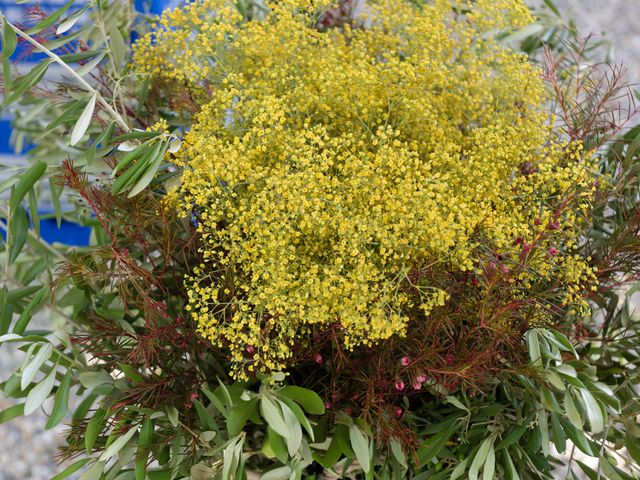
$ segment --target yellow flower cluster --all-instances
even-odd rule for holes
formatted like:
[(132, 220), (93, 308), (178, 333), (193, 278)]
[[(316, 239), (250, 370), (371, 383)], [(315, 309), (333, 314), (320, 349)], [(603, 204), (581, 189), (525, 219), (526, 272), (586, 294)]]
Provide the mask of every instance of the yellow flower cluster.
[(570, 252), (590, 197), (592, 173), (578, 147), (553, 141), (540, 72), (522, 56), (502, 47), (494, 38), (495, 32), (523, 26), (532, 20), (524, 4), (514, 0), (436, 1), (419, 6), (406, 0), (371, 0), (352, 24), (322, 32), (315, 27), (325, 5), (311, 0), (270, 1), (263, 19), (246, 22), (226, 0), (200, 0), (165, 14), (157, 32), (135, 44), (138, 69), (164, 81), (185, 85), (202, 107), (175, 160), (183, 170), (181, 184), (168, 198), (183, 216), (196, 216), (203, 260), (188, 280), (190, 310), (205, 337), (230, 350), (236, 375), (284, 368), (295, 345), (304, 344), (313, 328), (337, 329), (348, 348), (371, 344), (405, 332), (410, 314), (428, 320), (431, 311), (449, 300), (445, 290), (411, 283), (411, 274), (426, 269), (455, 272), (476, 270), (487, 249), (515, 263), (523, 262), (522, 243), (535, 245), (518, 281), (531, 282), (547, 277), (561, 285), (568, 301), (590, 274), (585, 262)]

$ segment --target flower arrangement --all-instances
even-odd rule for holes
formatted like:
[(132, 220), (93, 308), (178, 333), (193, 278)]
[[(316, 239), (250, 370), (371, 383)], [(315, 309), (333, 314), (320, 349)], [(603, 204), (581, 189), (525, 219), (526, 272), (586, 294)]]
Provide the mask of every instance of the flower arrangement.
[[(128, 2), (97, 1), (75, 10), (72, 0), (51, 15), (37, 9), (20, 26), (3, 19), (3, 108), (14, 110), (17, 140), (33, 142), (29, 164), (0, 184), (8, 194), (4, 207), (3, 288), (0, 292), (0, 344), (16, 344), (25, 352), (23, 365), (0, 386), (4, 395), (19, 402), (0, 414), (0, 423), (51, 404), (47, 429), (66, 421), (69, 428), (59, 457), (67, 462), (57, 480), (82, 472), (81, 479), (285, 479), (344, 478), (487, 479), (552, 478), (563, 465), (574, 478), (635, 478), (640, 472), (638, 322), (631, 309), (640, 266), (640, 200), (637, 195), (640, 127), (627, 128), (635, 106), (626, 111), (616, 103), (626, 91), (620, 68), (582, 60), (598, 52), (572, 30), (559, 28), (559, 12), (549, 0), (550, 14), (536, 16), (518, 0), (344, 1), (336, 5), (318, 0), (241, 1), (195, 0), (151, 20), (137, 13)], [(73, 248), (40, 239), (38, 202), (48, 184), (56, 217), (92, 227), (91, 245)], [(10, 62), (17, 46), (41, 52), (46, 59), (20, 77)], [(48, 311), (54, 320), (52, 331), (29, 329), (37, 311)], [(55, 85), (42, 82), (48, 68), (55, 63), (67, 76)], [(597, 459), (591, 467), (576, 452)], [(71, 414), (69, 398), (80, 400)]]

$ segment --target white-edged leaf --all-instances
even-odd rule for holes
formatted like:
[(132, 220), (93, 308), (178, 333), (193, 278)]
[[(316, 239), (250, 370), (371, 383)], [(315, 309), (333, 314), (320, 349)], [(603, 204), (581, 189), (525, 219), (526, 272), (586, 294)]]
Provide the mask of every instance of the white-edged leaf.
[(491, 442), (483, 469), (483, 480), (493, 480), (495, 472), (495, 450), (493, 444)]
[(21, 380), (21, 390), (25, 390), (26, 388), (33, 380), (43, 364), (51, 357), (53, 350), (53, 346), (50, 344), (44, 344), (38, 351), (29, 361), (22, 371)]
[(282, 412), (276, 403), (272, 399), (267, 396), (263, 396), (261, 399), (260, 406), (261, 412), (263, 417), (275, 432), (279, 434), (286, 439), (291, 435), (283, 416)]
[(503, 455), (504, 455), (511, 475), (511, 479), (514, 480), (520, 480), (520, 478), (507, 448), (503, 450)]
[(359, 427), (355, 425), (349, 425), (349, 434), (351, 446), (353, 449), (357, 459), (365, 473), (368, 473), (371, 467), (371, 464), (369, 448), (369, 443), (366, 437)]
[(129, 429), (125, 434), (119, 437), (110, 444), (102, 454), (100, 457), (100, 461), (106, 461), (118, 453), (127, 443), (133, 436), (137, 432), (138, 428), (134, 427)]
[(469, 472), (469, 480), (478, 480), (478, 475), (481, 469), (485, 463), (489, 454), (490, 449), (493, 447), (494, 440), (493, 436), (485, 439), (479, 448), (477, 452), (472, 461)]
[(25, 415), (29, 415), (39, 408), (42, 404), (49, 396), (54, 386), (56, 371), (54, 367), (49, 374), (29, 392), (25, 402), (24, 413)]
[(570, 422), (578, 429), (582, 430), (583, 426), (582, 418), (580, 413), (578, 409), (575, 404), (570, 391), (566, 391), (564, 398), (564, 403), (565, 413)]
[(604, 429), (604, 418), (601, 407), (593, 395), (587, 389), (581, 389), (580, 392), (585, 404), (587, 417), (589, 420), (590, 428), (593, 433), (601, 433)]
[(14, 333), (6, 333), (8, 334), (1, 335), (0, 338), (0, 344), (4, 342), (8, 342), (16, 340), (19, 340), (23, 338), (22, 336)]
[(536, 329), (526, 332), (526, 341), (528, 348), (530, 357), (533, 365), (536, 366), (542, 366), (542, 358), (540, 346), (540, 339), (538, 333)]
[(287, 466), (282, 466), (266, 472), (260, 476), (260, 480), (285, 480), (291, 477), (292, 471), (291, 467)]
[(86, 388), (94, 388), (100, 385), (113, 383), (114, 379), (109, 373), (104, 370), (100, 370), (98, 371), (92, 371), (84, 372), (79, 375), (79, 380), (82, 385)]
[(56, 35), (61, 35), (65, 33), (72, 28), (84, 12), (87, 7), (85, 6), (63, 20), (59, 25), (56, 30)]
[(300, 447), (302, 442), (302, 429), (300, 423), (291, 409), (285, 403), (278, 401), (280, 407), (283, 413), (283, 415), (287, 428), (290, 433), (289, 437), (285, 438), (290, 457), (293, 457)]
[(96, 103), (97, 97), (96, 95), (93, 95), (88, 102), (86, 106), (75, 125), (72, 131), (70, 145), (75, 146), (82, 138), (86, 132), (91, 122)]
[(178, 152), (180, 150), (182, 143), (181, 141), (177, 139), (172, 139), (174, 140), (171, 140), (169, 145), (168, 152), (173, 154)]
[(468, 459), (464, 460), (458, 464), (452, 472), (449, 480), (456, 480), (462, 477), (466, 470)]
[(103, 60), (106, 55), (106, 52), (103, 52), (88, 62), (76, 69), (76, 73), (81, 76), (83, 76), (89, 73)]

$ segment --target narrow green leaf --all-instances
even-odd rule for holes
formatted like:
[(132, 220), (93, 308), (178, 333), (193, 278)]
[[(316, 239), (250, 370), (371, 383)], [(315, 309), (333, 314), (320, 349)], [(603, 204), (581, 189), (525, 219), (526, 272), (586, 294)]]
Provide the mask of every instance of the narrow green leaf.
[(365, 435), (357, 425), (351, 425), (349, 428), (349, 435), (351, 447), (352, 447), (356, 457), (362, 468), (365, 473), (369, 472), (371, 466), (371, 462), (369, 448), (369, 443)]
[(269, 445), (275, 456), (279, 460), (283, 463), (286, 463), (288, 459), (288, 451), (287, 446), (283, 437), (278, 434), (270, 427), (268, 427), (267, 432)]
[(72, 375), (73, 371), (69, 369), (63, 378), (58, 388), (54, 397), (54, 406), (44, 429), (48, 430), (59, 424), (64, 418), (68, 410), (68, 405), (69, 395), (73, 379)]
[(484, 465), (488, 457), (489, 453), (493, 446), (494, 441), (494, 437), (489, 437), (484, 440), (473, 459), (470, 467), (469, 474), (469, 480), (478, 480), (478, 475), (480, 470)]
[(125, 434), (118, 437), (109, 445), (99, 458), (102, 461), (106, 461), (118, 453), (136, 433), (139, 429), (136, 427), (131, 427)]
[(55, 12), (43, 20), (38, 23), (33, 27), (29, 29), (25, 32), (29, 35), (34, 35), (51, 26), (72, 6), (75, 0), (70, 0)]
[(284, 402), (292, 411), (300, 423), (307, 432), (312, 442), (315, 441), (313, 428), (302, 410), (299, 405), (289, 398), (284, 397), (279, 400)]
[(51, 65), (52, 61), (51, 59), (45, 59), (38, 64), (28, 73), (12, 81), (14, 89), (3, 101), (1, 107), (5, 107), (15, 102), (28, 90), (40, 82), (46, 73), (47, 69)]
[(5, 409), (0, 412), (0, 424), (5, 423), (11, 420), (20, 416), (24, 415), (24, 410), (25, 404), (17, 404), (19, 405), (14, 405)]
[(439, 432), (428, 439), (418, 450), (417, 454), (421, 465), (425, 465), (430, 461), (437, 456), (446, 443), (453, 435), (458, 428), (458, 424), (454, 421), (444, 430)]
[(320, 397), (313, 391), (297, 386), (286, 386), (276, 392), (280, 395), (287, 397), (301, 405), (304, 410), (311, 414), (321, 415), (325, 413), (324, 403)]
[(31, 220), (33, 224), (33, 228), (38, 238), (40, 238), (40, 221), (38, 209), (38, 202), (35, 191), (33, 188), (28, 191), (29, 205), (29, 212)]
[(287, 439), (290, 435), (282, 413), (278, 406), (272, 399), (267, 396), (262, 396), (260, 403), (260, 408), (263, 417), (272, 428), (279, 434)]
[(96, 441), (99, 435), (104, 428), (104, 424), (107, 417), (107, 411), (102, 408), (98, 408), (94, 413), (88, 424), (86, 429), (84, 442), (87, 454), (91, 454)]
[(230, 435), (234, 436), (239, 434), (243, 429), (248, 419), (255, 410), (258, 400), (257, 398), (249, 401), (241, 401), (236, 403), (230, 411), (227, 420), (227, 428)]
[(160, 142), (158, 146), (162, 147), (156, 151), (149, 161), (149, 165), (144, 174), (137, 180), (135, 185), (129, 193), (128, 196), (130, 198), (138, 194), (148, 186), (151, 182), (156, 174), (159, 167), (169, 146), (169, 142)]
[(3, 75), (5, 92), (11, 91), (12, 81), (10, 63), (10, 56), (14, 53), (17, 43), (17, 37), (15, 31), (5, 23), (3, 31), (2, 44), (2, 53)]
[(47, 163), (40, 161), (38, 161), (22, 173), (12, 193), (10, 201), (10, 208), (11, 212), (15, 211), (20, 203), (35, 184), (42, 176), (45, 172), (47, 168)]
[(483, 469), (483, 480), (493, 480), (495, 471), (495, 450), (492, 442), (489, 449), (489, 450)]
[(75, 146), (82, 138), (86, 132), (90, 125), (95, 107), (97, 98), (98, 97), (94, 94), (87, 103), (85, 108), (80, 116), (73, 129), (71, 135), (70, 145)]
[(123, 36), (120, 31), (114, 23), (109, 33), (109, 43), (111, 51), (116, 68), (119, 70), (126, 55), (127, 51), (127, 46)]
[(35, 296), (29, 303), (22, 312), (20, 316), (13, 329), (13, 333), (20, 335), (23, 335), (32, 317), (34, 309), (40, 304), (46, 293), (47, 289), (43, 286)]
[(45, 362), (49, 360), (53, 351), (53, 347), (49, 342), (39, 347), (36, 354), (30, 359), (24, 368), (21, 375), (21, 390), (25, 390), (35, 377), (37, 373)]
[(135, 476), (136, 480), (144, 480), (146, 475), (148, 455), (148, 450), (152, 443), (154, 430), (153, 425), (153, 421), (149, 418), (145, 418), (142, 424), (138, 441), (138, 446), (135, 464)]
[(87, 464), (91, 459), (87, 458), (83, 458), (75, 462), (58, 474), (54, 476), (51, 480), (64, 480)]
[(73, 27), (77, 21), (86, 10), (89, 6), (87, 4), (70, 15), (61, 22), (56, 30), (56, 34), (59, 35), (65, 33)]
[(279, 401), (279, 406), (282, 411), (285, 422), (287, 426), (287, 429), (290, 434), (286, 439), (289, 456), (293, 458), (300, 448), (302, 441), (302, 430), (299, 422), (291, 409), (284, 403)]
[(25, 402), (25, 415), (29, 415), (39, 408), (48, 397), (53, 389), (55, 382), (56, 370), (54, 366), (49, 374), (30, 391)]

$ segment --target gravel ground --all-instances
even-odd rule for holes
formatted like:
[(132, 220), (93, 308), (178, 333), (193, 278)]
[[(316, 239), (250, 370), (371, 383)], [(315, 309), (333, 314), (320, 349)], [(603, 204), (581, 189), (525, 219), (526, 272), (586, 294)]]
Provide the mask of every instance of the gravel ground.
[[(21, 418), (0, 426), (0, 438), (5, 448), (0, 449), (0, 480), (47, 480), (61, 469), (55, 465), (54, 458), (57, 446), (61, 440), (60, 433), (63, 427), (46, 432), (43, 428), (47, 417), (40, 411), (25, 418)], [(616, 59), (623, 62), (629, 69), (629, 81), (640, 82), (640, 26), (636, 15), (640, 4), (640, 0), (555, 0), (557, 5), (562, 8), (567, 17), (575, 18), (582, 32), (591, 33), (607, 32), (607, 36), (614, 48)], [(0, 350), (0, 379), (4, 381), (19, 364), (23, 354), (14, 350), (9, 346), (2, 346)], [(0, 398), (0, 410), (12, 405), (11, 401)], [(39, 317), (40, 326), (46, 326), (48, 321), (47, 317)]]

